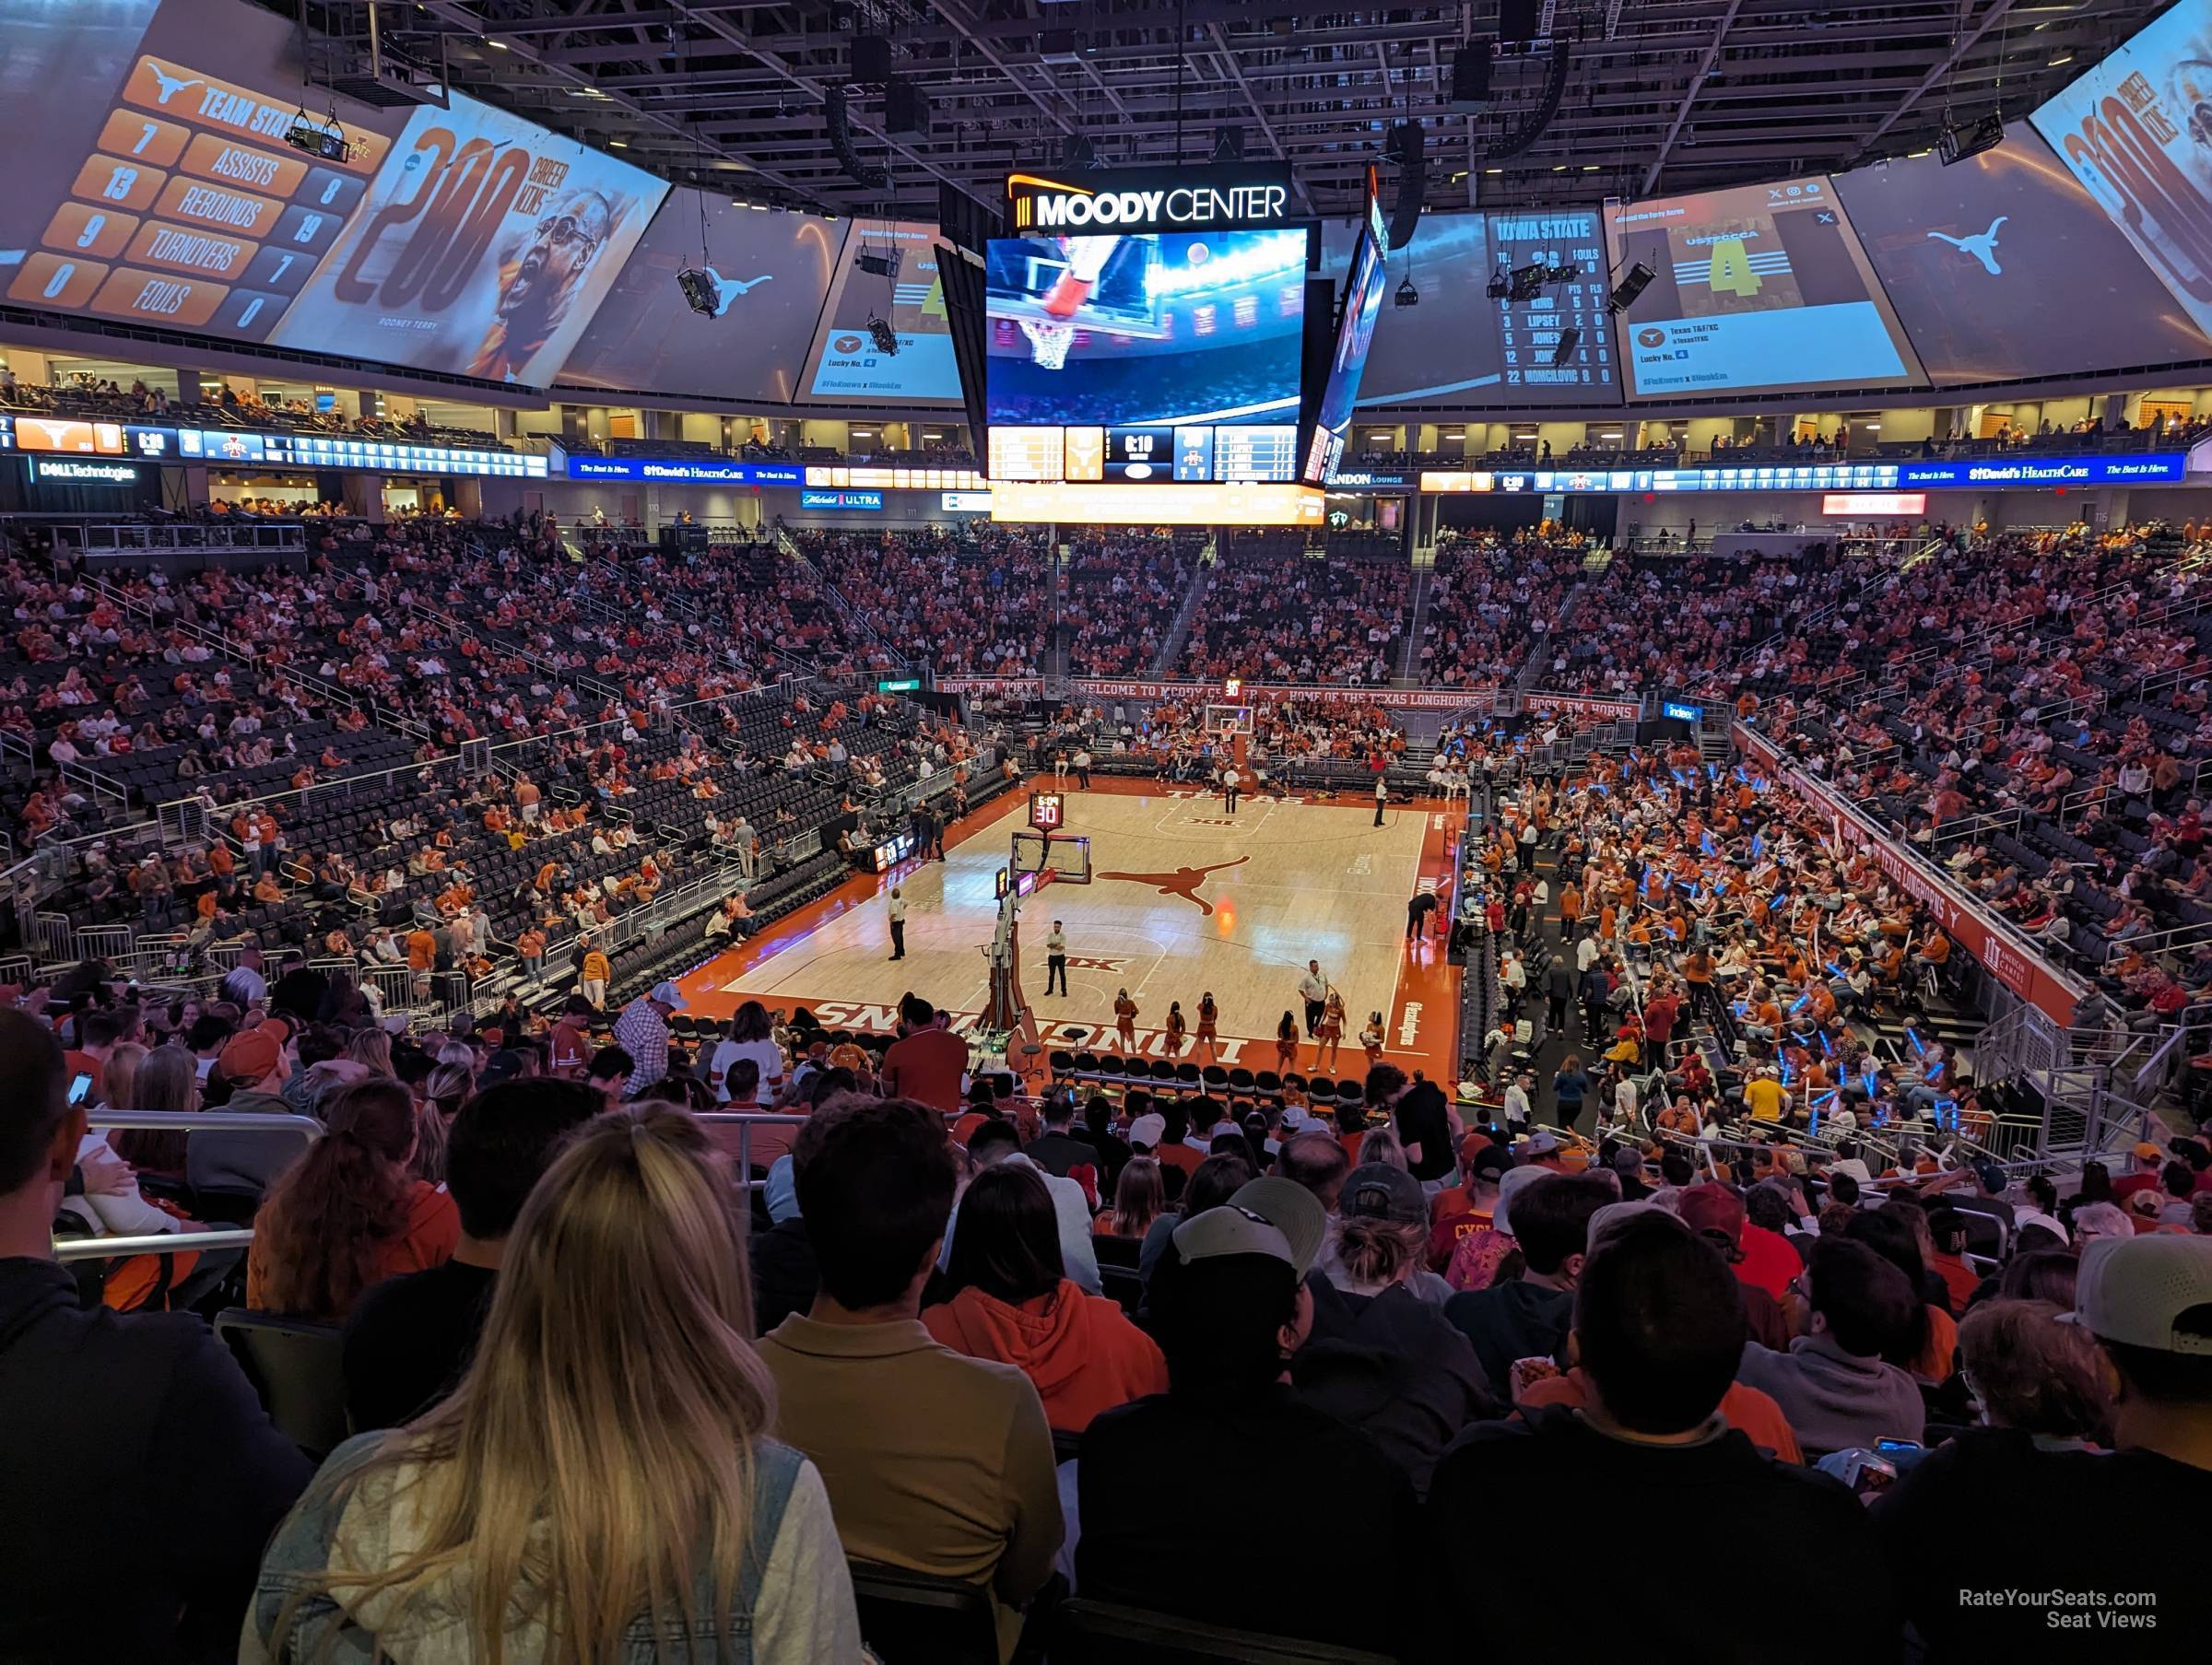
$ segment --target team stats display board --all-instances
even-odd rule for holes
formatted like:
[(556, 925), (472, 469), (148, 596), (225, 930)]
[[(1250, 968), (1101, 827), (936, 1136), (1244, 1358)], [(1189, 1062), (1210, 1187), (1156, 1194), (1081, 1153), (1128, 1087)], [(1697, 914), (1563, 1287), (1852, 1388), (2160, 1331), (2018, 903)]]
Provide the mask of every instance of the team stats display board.
[[(1387, 255), (1389, 287), (1409, 279), (1418, 294), (1418, 306), (1384, 305), (1377, 320), (1355, 408), (1386, 407), (1478, 392), (1484, 402), (1510, 406), (1618, 403), (1618, 377), (1606, 303), (1605, 247), (1600, 213), (1595, 207), (1561, 206), (1498, 213), (1425, 214), (1406, 248)], [(1494, 276), (1536, 264), (1578, 269), (1575, 280), (1545, 286), (1528, 301), (1492, 298), (1488, 292)], [(1330, 222), (1324, 231), (1324, 269), (1337, 270), (1353, 259), (1358, 223)], [(1560, 364), (1552, 363), (1569, 329), (1578, 332)]]
[(1619, 317), (1621, 351), (1630, 399), (1679, 398), (1705, 393), (1912, 385), (1923, 381), (1921, 367), (1826, 175), (1638, 202), (1609, 201), (1604, 214), (1613, 271), (1624, 274), (1640, 262), (1655, 275), (1640, 297)]
[(0, 197), (0, 288), (17, 303), (495, 380), (547, 386), (668, 188), (652, 175), (456, 93), (444, 108), (371, 109), (340, 100), (335, 112), (350, 149), (345, 161), (322, 161), (285, 144), (298, 115), (302, 82), (292, 23), (234, 0), (166, 0), (157, 7), (0, 0), (0, 89), (19, 143)]
[[(884, 402), (956, 407), (961, 404), (961, 391), (940, 276), (935, 228), (919, 222), (864, 220), (854, 222), (832, 273), (802, 378), (799, 403)], [(895, 355), (880, 351), (868, 326), (870, 318), (879, 318), (890, 325), (900, 345)], [(857, 262), (864, 256), (889, 265), (888, 276), (863, 271)]]
[(1296, 479), (1309, 230), (1300, 228), (1017, 237), (992, 240), (985, 264), (990, 469), (993, 479), (1089, 482), (1279, 483)]

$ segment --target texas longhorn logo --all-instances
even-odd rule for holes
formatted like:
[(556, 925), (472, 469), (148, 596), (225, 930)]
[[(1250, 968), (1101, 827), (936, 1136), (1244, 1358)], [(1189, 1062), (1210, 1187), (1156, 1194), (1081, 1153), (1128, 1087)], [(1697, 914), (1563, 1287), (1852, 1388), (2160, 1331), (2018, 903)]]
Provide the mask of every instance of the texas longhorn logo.
[(1159, 895), (1182, 897), (1198, 906), (1205, 916), (1213, 913), (1213, 906), (1198, 895), (1199, 888), (1211, 873), (1242, 864), (1252, 858), (1246, 854), (1230, 862), (1196, 868), (1185, 866), (1167, 873), (1139, 873), (1102, 872), (1096, 876), (1102, 879), (1125, 881), (1156, 886)]

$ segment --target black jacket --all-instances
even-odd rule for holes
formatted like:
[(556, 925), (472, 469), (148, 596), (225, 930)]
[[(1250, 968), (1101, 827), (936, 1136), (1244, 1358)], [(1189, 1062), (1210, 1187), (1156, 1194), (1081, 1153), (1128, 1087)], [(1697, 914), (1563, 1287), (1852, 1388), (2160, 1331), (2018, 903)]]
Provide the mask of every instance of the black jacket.
[(65, 1268), (48, 1260), (0, 1259), (0, 1659), (159, 1660), (235, 1659), (241, 1623), (268, 1536), (312, 1474), (312, 1465), (270, 1423), (239, 1367), (204, 1323), (190, 1314), (128, 1316), (79, 1306), (76, 1282)]
[[(1435, 1580), (1412, 1489), (1404, 1473), (1366, 1437), (1273, 1385), (1227, 1402), (1194, 1395), (1158, 1394), (1098, 1415), (1084, 1435), (1077, 1472), (1081, 1532), (1076, 1550), (1077, 1584), (1083, 1595), (1264, 1634), (1390, 1652), (1409, 1662), (1426, 1658), (1427, 1615)], [(1296, 1546), (1329, 1545), (1327, 1576), (1291, 1576), (1269, 1565)], [(1194, 1572), (1239, 1543), (1255, 1545), (1257, 1571), (1230, 1560), (1209, 1575)]]
[(1634, 1444), (1602, 1435), (1578, 1413), (1556, 1407), (1527, 1412), (1525, 1423), (1486, 1423), (1468, 1429), (1438, 1463), (1429, 1504), (1428, 1531), (1441, 1544), (1476, 1545), (1500, 1530), (1500, 1499), (1510, 1499), (1511, 1542), (1530, 1546), (1590, 1546), (1593, 1498), (1604, 1498), (1604, 1537), (1624, 1544), (1667, 1544), (1685, 1555), (1710, 1545), (1771, 1545), (1788, 1568), (1853, 1568), (1848, 1612), (1743, 1615), (1728, 1605), (1745, 1600), (1732, 1590), (1719, 1602), (1602, 1588), (1578, 1600), (1541, 1575), (1501, 1577), (1499, 1556), (1464, 1554), (1445, 1557), (1446, 1611), (1481, 1613), (1482, 1659), (1492, 1660), (1613, 1659), (1705, 1665), (1884, 1665), (1900, 1658), (1900, 1626), (1890, 1580), (1879, 1560), (1865, 1508), (1838, 1481), (1764, 1457), (1741, 1432), (1728, 1430), (1703, 1443), (1673, 1448)]
[(794, 1216), (752, 1237), (748, 1255), (753, 1284), (756, 1334), (764, 1334), (793, 1314), (808, 1312), (819, 1286), (818, 1266), (802, 1220)]
[(1407, 1473), (1418, 1494), (1426, 1494), (1434, 1462), (1453, 1438), (1472, 1421), (1505, 1415), (1508, 1409), (1488, 1393), (1472, 1347), (1438, 1307), (1400, 1284), (1376, 1296), (1347, 1295), (1317, 1276), (1307, 1281), (1314, 1292), (1313, 1329), (1292, 1362), (1292, 1381), (1301, 1401), (1365, 1433)]

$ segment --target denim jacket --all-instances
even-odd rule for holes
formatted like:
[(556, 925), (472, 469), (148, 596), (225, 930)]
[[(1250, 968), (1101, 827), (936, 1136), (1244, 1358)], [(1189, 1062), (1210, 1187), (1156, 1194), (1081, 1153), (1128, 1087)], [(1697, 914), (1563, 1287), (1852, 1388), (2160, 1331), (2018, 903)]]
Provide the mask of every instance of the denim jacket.
[[(371, 1598), (359, 1612), (321, 1587), (342, 1532), (347, 1564), (377, 1565), (394, 1522), (391, 1470), (356, 1488), (347, 1484), (391, 1435), (379, 1431), (352, 1438), (335, 1449), (291, 1514), (278, 1529), (265, 1557), (241, 1642), (241, 1665), (267, 1661), (328, 1661), (330, 1665), (459, 1665), (475, 1658), (472, 1591), (458, 1582), (427, 1601), (418, 1593), (402, 1610), (387, 1597)], [(790, 1448), (766, 1439), (755, 1441), (755, 1482), (747, 1556), (733, 1588), (731, 1610), (717, 1622), (695, 1626), (677, 1617), (659, 1624), (642, 1615), (631, 1624), (625, 1638), (621, 1665), (753, 1664), (753, 1614), (766, 1562), (805, 1459)], [(506, 1656), (519, 1664), (539, 1656), (544, 1637), (536, 1618), (526, 1615), (514, 1619)], [(704, 1610), (712, 1589), (700, 1589), (699, 1606)], [(286, 1622), (285, 1609), (300, 1598)]]

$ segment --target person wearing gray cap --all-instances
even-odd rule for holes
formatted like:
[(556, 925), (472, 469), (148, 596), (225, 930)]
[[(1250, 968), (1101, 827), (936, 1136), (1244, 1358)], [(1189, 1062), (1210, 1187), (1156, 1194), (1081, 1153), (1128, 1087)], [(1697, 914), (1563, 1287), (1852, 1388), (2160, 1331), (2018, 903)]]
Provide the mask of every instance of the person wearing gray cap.
[(1421, 1265), (1428, 1245), (1428, 1205), (1421, 1184), (1402, 1168), (1379, 1163), (1359, 1166), (1346, 1178), (1330, 1245), (1327, 1285), (1314, 1291), (1312, 1332), (1292, 1362), (1292, 1380), (1303, 1401), (1369, 1434), (1425, 1495), (1433, 1463), (1452, 1438), (1472, 1420), (1505, 1413), (1505, 1407), (1489, 1394), (1470, 1343), (1446, 1319), (1441, 1307), (1413, 1288), (1415, 1277), (1435, 1277)]
[[(1284, 1378), (1312, 1327), (1312, 1300), (1303, 1282), (1327, 1230), (1322, 1205), (1296, 1182), (1271, 1176), (1244, 1185), (1230, 1202), (1182, 1222), (1154, 1281), (1151, 1309), (1170, 1372), (1171, 1390), (1098, 1415), (1084, 1436), (1077, 1472), (1081, 1533), (1076, 1551), (1076, 1583), (1085, 1596), (1271, 1636), (1425, 1658), (1424, 1581), (1406, 1575), (1426, 1562), (1414, 1492), (1405, 1473), (1365, 1435), (1301, 1401)], [(1254, 1542), (1255, 1530), (1276, 1543), (1330, 1543), (1329, 1577), (1241, 1577), (1220, 1562), (1224, 1545)], [(1187, 1477), (1169, 1495), (1162, 1475)]]
[[(2078, 1325), (2095, 1338), (2111, 1399), (2111, 1450), (2042, 1449), (2034, 1436), (2018, 1429), (1975, 1428), (1931, 1453), (1874, 1506), (1873, 1521), (1885, 1555), (1900, 1581), (1907, 1617), (1924, 1640), (1929, 1665), (1986, 1659), (2163, 1659), (2202, 1651), (2212, 1612), (2212, 1589), (2193, 1557), (2171, 1554), (2172, 1522), (2205, 1520), (2212, 1507), (2212, 1237), (2159, 1233), (2093, 1239), (2081, 1253), (2075, 1310), (2051, 1321)], [(1994, 1590), (2081, 1592), (2098, 1604), (1999, 1606), (1973, 1602), (1972, 1592)], [(2129, 1619), (2125, 1625), (2100, 1622), (2100, 1611)]]

